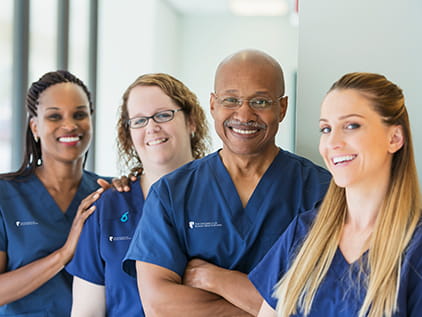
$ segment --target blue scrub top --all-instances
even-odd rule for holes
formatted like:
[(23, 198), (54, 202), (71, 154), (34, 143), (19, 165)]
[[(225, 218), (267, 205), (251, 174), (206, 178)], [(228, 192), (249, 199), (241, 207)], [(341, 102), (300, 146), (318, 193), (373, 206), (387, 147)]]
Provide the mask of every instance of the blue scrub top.
[[(80, 185), (71, 203), (64, 214), (42, 183), (35, 174), (12, 181), (0, 180), (0, 250), (7, 253), (8, 260), (6, 272), (15, 270), (38, 259), (45, 257), (63, 246), (66, 240), (79, 205), (82, 200), (98, 188), (97, 180), (100, 176), (84, 170)], [(58, 274), (36, 290), (23, 298), (0, 307), (0, 316), (43, 316), (70, 316), (72, 297), (71, 293), (72, 285), (72, 278), (65, 270), (61, 270)]]
[(119, 192), (111, 188), (103, 193), (96, 203), (97, 210), (86, 221), (74, 256), (71, 262), (66, 266), (66, 270), (71, 274), (92, 283), (105, 286), (107, 316), (111, 317), (132, 316), (144, 316), (137, 287), (136, 279), (125, 274), (121, 267), (121, 262), (128, 248), (142, 212), (144, 201), (143, 195), (139, 181), (131, 183), (131, 192)]
[[(316, 293), (309, 317), (335, 317), (339, 316), (350, 317), (358, 316), (360, 308), (363, 302), (366, 292), (363, 273), (359, 276), (360, 261), (349, 264), (338, 248), (325, 278)], [(309, 230), (316, 215), (316, 209), (302, 214), (297, 217), (254, 270), (249, 274), (249, 278), (266, 301), (272, 308), (276, 308), (277, 300), (273, 297), (274, 287), (291, 265), (295, 255)], [(422, 308), (422, 223), (417, 229), (404, 255), (400, 278), (400, 286), (398, 298), (398, 312), (394, 316), (407, 316), (414, 317), (421, 316)], [(362, 258), (363, 263), (367, 263), (367, 251)], [(305, 316), (299, 313), (291, 316)]]
[(182, 276), (188, 261), (193, 258), (199, 258), (224, 268), (248, 273), (261, 259), (284, 230), (296, 214), (311, 208), (322, 199), (330, 179), (328, 172), (310, 161), (281, 149), (263, 176), (244, 209), (236, 189), (218, 153), (211, 154), (204, 158), (190, 162), (177, 170), (165, 176), (153, 185), (145, 203), (143, 216), (140, 221), (123, 264), (125, 271), (132, 275), (136, 275), (135, 260), (156, 264), (171, 270)]

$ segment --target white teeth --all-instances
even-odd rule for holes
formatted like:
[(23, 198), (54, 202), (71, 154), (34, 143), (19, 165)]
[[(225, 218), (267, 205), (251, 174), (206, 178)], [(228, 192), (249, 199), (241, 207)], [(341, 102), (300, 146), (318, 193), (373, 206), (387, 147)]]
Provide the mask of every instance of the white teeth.
[(233, 131), (240, 134), (253, 134), (257, 132), (259, 130), (245, 130), (234, 128), (232, 128)]
[(151, 145), (155, 145), (163, 143), (167, 141), (167, 138), (163, 138), (161, 139), (157, 139), (146, 143), (151, 146)]
[(355, 155), (348, 155), (344, 156), (334, 157), (332, 160), (334, 164), (343, 163), (347, 161), (351, 161), (352, 160), (357, 156)]
[(64, 142), (68, 143), (75, 142), (79, 141), (79, 137), (60, 137), (59, 140), (60, 142)]

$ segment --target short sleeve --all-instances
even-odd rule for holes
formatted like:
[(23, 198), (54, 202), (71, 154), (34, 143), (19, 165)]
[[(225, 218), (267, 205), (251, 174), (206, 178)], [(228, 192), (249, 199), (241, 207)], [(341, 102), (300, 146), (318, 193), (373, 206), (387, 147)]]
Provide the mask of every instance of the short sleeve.
[(412, 258), (409, 262), (409, 273), (408, 284), (406, 292), (407, 300), (407, 316), (414, 317), (420, 317), (422, 310), (422, 233), (422, 229), (420, 228), (415, 240), (415, 247), (412, 253)]
[(274, 291), (274, 287), (288, 269), (290, 260), (290, 252), (296, 230), (298, 218), (296, 217), (288, 227), (286, 230), (275, 243), (257, 266), (252, 270), (248, 277), (265, 300), (271, 307), (275, 309), (277, 304), (277, 300), (272, 295)]
[(157, 265), (173, 271), (182, 276), (187, 263), (186, 249), (180, 241), (177, 230), (173, 222), (171, 200), (167, 189), (161, 181), (153, 185), (145, 202), (143, 213), (123, 262), (123, 270), (132, 276), (136, 276), (135, 261), (141, 261)]
[(0, 210), (0, 251), (7, 252), (7, 242), (6, 233), (5, 224), (3, 216), (3, 212), (4, 211)]
[(86, 220), (73, 258), (66, 267), (66, 269), (70, 274), (95, 284), (101, 285), (105, 285), (105, 271), (104, 262), (102, 259), (100, 249), (100, 229), (99, 216), (105, 204), (104, 199), (101, 198), (95, 203), (96, 209), (92, 215)]

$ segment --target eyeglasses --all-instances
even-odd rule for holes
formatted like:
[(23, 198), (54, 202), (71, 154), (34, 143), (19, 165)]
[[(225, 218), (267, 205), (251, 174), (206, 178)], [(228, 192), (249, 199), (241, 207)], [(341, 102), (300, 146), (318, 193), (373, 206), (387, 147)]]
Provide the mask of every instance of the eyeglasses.
[(248, 102), (248, 105), (252, 108), (256, 110), (262, 110), (270, 108), (274, 103), (285, 97), (283, 96), (278, 97), (275, 101), (271, 99), (264, 97), (256, 97), (249, 99), (244, 99), (236, 97), (230, 96), (225, 96), (219, 97), (217, 94), (213, 93), (217, 100), (219, 104), (228, 109), (235, 109), (240, 108), (244, 101)]
[(127, 125), (131, 128), (134, 129), (141, 128), (147, 126), (149, 119), (153, 119), (155, 123), (162, 123), (170, 121), (174, 118), (174, 114), (177, 112), (184, 110), (182, 109), (170, 109), (172, 110), (167, 110), (161, 111), (156, 113), (151, 116), (142, 116), (131, 118), (127, 121)]

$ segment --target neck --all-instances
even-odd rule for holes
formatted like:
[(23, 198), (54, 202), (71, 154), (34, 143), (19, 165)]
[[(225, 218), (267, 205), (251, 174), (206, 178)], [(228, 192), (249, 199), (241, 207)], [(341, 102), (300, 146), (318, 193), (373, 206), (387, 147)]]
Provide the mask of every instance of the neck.
[(240, 177), (245, 176), (250, 176), (254, 175), (260, 177), (262, 176), (274, 160), (280, 150), (275, 146), (270, 148), (266, 151), (256, 154), (248, 155), (238, 155), (224, 149), (221, 150), (219, 154), (222, 160), (224, 165), (231, 175), (233, 176), (235, 175)]
[(176, 164), (172, 164), (155, 166), (144, 166), (143, 173), (140, 181), (142, 190), (145, 199), (148, 194), (149, 190), (153, 183), (157, 181), (163, 176), (173, 171), (179, 167), (193, 160), (192, 155), (190, 158), (186, 158), (183, 162), (180, 162)]
[(51, 162), (47, 162), (43, 161), (43, 164), (35, 169), (35, 173), (47, 188), (51, 188), (57, 191), (67, 191), (71, 188), (77, 187), (79, 184), (82, 177), (82, 160), (78, 160), (77, 162), (68, 163), (58, 162), (57, 161)]
[(383, 186), (381, 182), (375, 186), (346, 188), (346, 196), (348, 211), (346, 221), (347, 224), (358, 229), (365, 230), (373, 228), (385, 198), (388, 186), (388, 182)]

